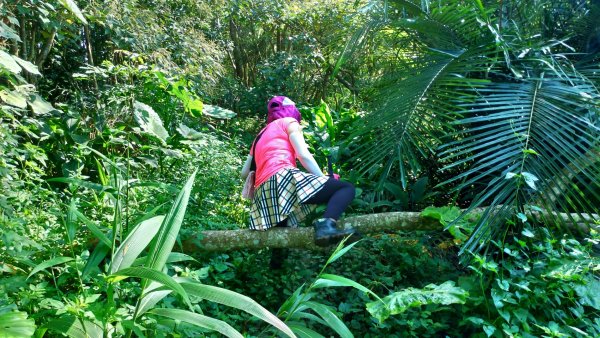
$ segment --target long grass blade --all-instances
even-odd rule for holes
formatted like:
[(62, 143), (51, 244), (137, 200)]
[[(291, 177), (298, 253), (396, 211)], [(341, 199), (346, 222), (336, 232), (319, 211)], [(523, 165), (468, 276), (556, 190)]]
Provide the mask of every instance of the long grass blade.
[(243, 338), (243, 335), (228, 324), (226, 322), (209, 317), (199, 314), (184, 310), (160, 308), (161, 309), (154, 309), (148, 312), (157, 315), (162, 316), (181, 321), (207, 329), (218, 332), (228, 337), (239, 338)]

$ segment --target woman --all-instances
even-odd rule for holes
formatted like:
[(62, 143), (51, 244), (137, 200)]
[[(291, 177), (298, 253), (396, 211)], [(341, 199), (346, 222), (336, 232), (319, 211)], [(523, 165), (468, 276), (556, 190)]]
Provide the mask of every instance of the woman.
[[(315, 243), (320, 246), (326, 246), (337, 243), (346, 236), (356, 234), (354, 229), (337, 229), (336, 222), (355, 196), (355, 189), (353, 185), (324, 175), (306, 145), (300, 125), (301, 116), (293, 101), (283, 96), (275, 96), (268, 103), (268, 112), (267, 125), (257, 137), (240, 175), (245, 179), (249, 173), (253, 158), (256, 162), (255, 193), (250, 213), (250, 229), (266, 230), (274, 226), (296, 226), (313, 208), (308, 204), (327, 204), (326, 210), (323, 216), (314, 223), (315, 231)], [(309, 173), (302, 172), (297, 168), (296, 158), (302, 165)]]

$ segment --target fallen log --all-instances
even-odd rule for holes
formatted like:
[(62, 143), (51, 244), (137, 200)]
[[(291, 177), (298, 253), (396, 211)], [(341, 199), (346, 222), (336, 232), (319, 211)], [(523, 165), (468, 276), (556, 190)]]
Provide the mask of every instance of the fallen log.
[[(273, 228), (266, 231), (261, 231), (245, 229), (237, 230), (209, 230), (194, 234), (189, 234), (183, 238), (182, 244), (185, 252), (205, 251), (220, 252), (244, 249), (285, 248), (299, 248), (316, 251), (324, 249), (317, 246), (313, 243), (314, 231), (312, 227), (301, 227), (299, 228)], [(338, 226), (346, 228), (352, 227), (358, 230), (361, 234), (380, 233), (395, 231), (428, 231), (443, 230), (442, 225), (435, 219), (421, 216), (421, 212), (391, 212), (383, 213), (353, 216), (340, 220)], [(561, 218), (572, 227), (580, 229), (585, 225), (589, 232), (589, 224), (593, 224), (594, 220), (600, 220), (599, 215), (552, 213), (551, 219)], [(474, 221), (483, 209), (479, 209), (466, 217)], [(535, 217), (540, 220), (546, 219), (544, 213), (534, 213)]]

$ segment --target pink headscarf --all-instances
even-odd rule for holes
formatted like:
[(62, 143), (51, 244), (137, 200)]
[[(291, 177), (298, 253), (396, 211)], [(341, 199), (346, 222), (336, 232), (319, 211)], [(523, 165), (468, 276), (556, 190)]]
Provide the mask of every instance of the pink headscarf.
[(296, 107), (294, 102), (288, 98), (284, 96), (274, 96), (268, 103), (268, 111), (267, 124), (268, 124), (275, 120), (286, 117), (291, 117), (295, 118), (299, 123), (301, 119), (301, 115), (299, 111)]

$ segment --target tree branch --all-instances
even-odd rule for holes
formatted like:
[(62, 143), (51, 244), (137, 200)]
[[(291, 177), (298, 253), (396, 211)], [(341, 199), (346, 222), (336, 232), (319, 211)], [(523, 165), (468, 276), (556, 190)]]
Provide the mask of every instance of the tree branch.
[[(206, 251), (218, 252), (245, 249), (282, 248), (299, 248), (316, 251), (324, 249), (315, 245), (313, 241), (314, 232), (312, 227), (302, 227), (298, 228), (272, 228), (267, 231), (249, 230), (236, 230), (206, 231), (183, 237), (183, 248), (185, 252)], [(420, 212), (392, 212), (355, 216), (340, 220), (338, 227), (353, 227), (362, 234), (381, 233), (392, 231), (427, 231), (442, 230), (442, 225), (435, 219), (422, 217)], [(546, 219), (561, 218), (567, 222), (573, 219), (577, 224), (571, 223), (570, 227), (589, 232), (589, 226), (596, 220), (600, 220), (600, 216), (595, 214), (586, 215), (555, 213), (534, 213), (529, 215), (542, 223)], [(473, 212), (472, 216), (466, 216), (471, 221), (475, 221), (477, 214), (484, 210), (478, 209)], [(595, 227), (600, 230), (600, 226)]]

